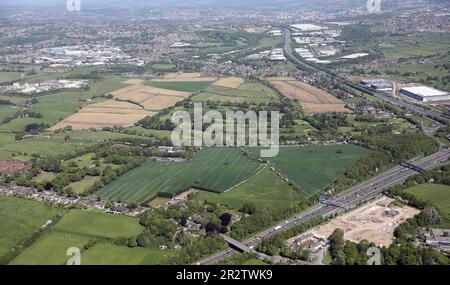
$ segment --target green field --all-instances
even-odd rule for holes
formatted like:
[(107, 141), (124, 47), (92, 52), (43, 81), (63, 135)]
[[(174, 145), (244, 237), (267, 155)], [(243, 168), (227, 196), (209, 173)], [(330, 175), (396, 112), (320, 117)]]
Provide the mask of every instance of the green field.
[(443, 53), (447, 50), (450, 43), (450, 33), (418, 33), (405, 36), (394, 36), (384, 40), (382, 44), (380, 45), (385, 56), (394, 58), (409, 57), (418, 57), (431, 56)]
[(176, 194), (192, 187), (218, 192), (222, 192), (255, 174), (262, 167), (259, 162), (245, 158), (238, 149), (232, 148), (207, 148), (200, 151), (191, 161), (180, 163), (176, 163), (149, 161), (142, 166), (123, 175), (118, 178), (110, 184), (99, 190), (95, 195), (106, 199), (121, 200), (129, 202), (137, 202), (141, 203), (153, 197), (159, 193), (167, 193)]
[(250, 81), (246, 81), (246, 82), (236, 89), (227, 88), (218, 86), (211, 86), (201, 93), (193, 97), (192, 96), (192, 101), (197, 102), (215, 101), (216, 102), (224, 102), (243, 103), (241, 102), (255, 103), (257, 104), (267, 102), (277, 102), (279, 98), (275, 91), (268, 87), (259, 83)]
[(223, 193), (213, 193), (202, 191), (195, 195), (195, 199), (203, 201), (204, 200), (216, 203), (219, 203), (235, 209), (239, 209), (246, 203), (254, 203), (260, 207), (283, 208), (292, 203), (304, 199), (306, 195), (290, 186), (281, 178), (277, 176), (274, 172), (267, 168), (266, 168), (257, 175), (253, 177), (246, 182), (227, 192)]
[[(10, 158), (14, 154), (23, 153), (20, 155), (21, 159), (30, 159), (32, 154), (48, 155), (56, 155), (69, 153), (78, 149), (83, 149), (87, 146), (92, 146), (94, 142), (69, 141), (65, 142), (63, 139), (51, 138), (30, 138), (19, 141), (15, 141), (8, 144), (0, 145), (0, 158)], [(1, 138), (4, 135), (0, 135)]]
[(144, 136), (153, 136), (159, 138), (170, 138), (171, 136), (171, 131), (167, 130), (164, 130), (148, 129), (142, 127), (136, 126), (134, 127), (130, 127), (125, 130), (127, 130), (132, 132), (136, 132), (136, 134)]
[(15, 136), (11, 134), (0, 133), (0, 147), (6, 145), (15, 143)]
[(64, 139), (67, 134), (71, 140), (92, 141), (96, 142), (100, 142), (117, 139), (130, 138), (142, 138), (142, 136), (138, 135), (122, 133), (96, 130), (97, 131), (82, 130), (76, 131), (68, 131), (60, 132), (53, 134), (48, 134), (53, 138)]
[(110, 244), (100, 243), (91, 248), (82, 254), (81, 263), (83, 265), (156, 265), (167, 264), (170, 257), (173, 256), (174, 251), (172, 250), (162, 251), (158, 249), (140, 248), (130, 248), (123, 246), (118, 246)]
[(81, 180), (76, 182), (71, 183), (66, 187), (70, 187), (74, 193), (80, 194), (85, 192), (96, 182), (100, 180), (100, 177), (86, 176)]
[(259, 259), (255, 258), (252, 259), (248, 260), (242, 265), (252, 266), (261, 265), (268, 265), (267, 263)]
[(44, 182), (53, 180), (57, 175), (57, 174), (50, 172), (42, 172), (37, 176), (33, 179), (33, 180), (39, 183), (43, 183)]
[(61, 213), (64, 213), (64, 210), (49, 207), (41, 203), (17, 198), (0, 196), (0, 256), (5, 255), (13, 247), (32, 233), (37, 231), (50, 219)]
[(74, 247), (81, 249), (89, 242), (90, 238), (85, 236), (81, 236), (69, 233), (52, 232), (39, 239), (33, 244), (27, 248), (9, 264), (16, 265), (62, 265), (67, 263), (68, 257), (66, 254), (69, 248)]
[(8, 105), (0, 105), (0, 125), (6, 117), (14, 115), (17, 111), (18, 110), (15, 110)]
[(125, 216), (118, 216), (97, 212), (75, 210), (71, 210), (68, 214), (65, 215), (55, 227), (56, 230), (79, 234), (112, 238), (121, 237), (132, 237), (142, 233), (143, 228), (139, 223), (139, 219)]
[(154, 71), (161, 72), (165, 72), (174, 71), (176, 69), (176, 65), (168, 63), (155, 63), (157, 64), (153, 64), (151, 67)]
[[(278, 156), (268, 159), (274, 163), (276, 168), (289, 178), (293, 182), (307, 195), (312, 195), (323, 189), (330, 184), (337, 178), (345, 172), (345, 170), (355, 164), (357, 160), (368, 153), (366, 149), (352, 145), (331, 145), (329, 146), (295, 147), (281, 147)], [(260, 156), (260, 149), (256, 148), (247, 149), (251, 155)], [(341, 151), (341, 153), (336, 152)]]
[(81, 168), (87, 167), (87, 168), (94, 164), (94, 162), (92, 159), (93, 156), (95, 156), (95, 153), (88, 153), (83, 155), (72, 159), (64, 162), (63, 164), (64, 166), (68, 166), (72, 163), (76, 163), (77, 166)]
[(406, 190), (407, 193), (411, 194), (420, 199), (428, 202), (436, 207), (439, 211), (441, 215), (442, 220), (439, 226), (446, 228), (450, 228), (450, 186), (445, 185), (433, 184), (421, 184)]
[(156, 208), (161, 206), (170, 200), (169, 198), (160, 197), (156, 197), (156, 198), (149, 202), (148, 205), (149, 206), (155, 208)]
[(212, 83), (211, 81), (190, 81), (176, 82), (172, 82), (166, 81), (168, 82), (160, 81), (149, 81), (148, 84), (154, 87), (173, 90), (188, 92), (197, 92), (205, 89), (209, 87)]
[(15, 72), (0, 72), (0, 83), (7, 83), (18, 80), (22, 78), (23, 73)]

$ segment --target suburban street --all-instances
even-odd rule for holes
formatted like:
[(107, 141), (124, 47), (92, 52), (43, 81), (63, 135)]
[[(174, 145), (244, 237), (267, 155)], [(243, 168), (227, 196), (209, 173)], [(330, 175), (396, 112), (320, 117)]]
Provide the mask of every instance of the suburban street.
[[(388, 188), (403, 183), (409, 177), (417, 173), (416, 171), (402, 166), (397, 166), (359, 185), (345, 191), (335, 196), (334, 200), (343, 205), (348, 209), (352, 208), (365, 201), (372, 199)], [(256, 246), (263, 238), (267, 238), (291, 228), (299, 224), (303, 223), (320, 216), (325, 217), (345, 211), (344, 209), (329, 205), (317, 204), (306, 210), (296, 215), (292, 218), (287, 220), (272, 227), (241, 243), (250, 248)], [(450, 149), (443, 149), (435, 153), (420, 159), (412, 160), (409, 162), (424, 169), (431, 169), (439, 165), (446, 164), (450, 158)], [(217, 253), (202, 260), (196, 264), (203, 265), (213, 264), (235, 253), (235, 249), (230, 248)]]

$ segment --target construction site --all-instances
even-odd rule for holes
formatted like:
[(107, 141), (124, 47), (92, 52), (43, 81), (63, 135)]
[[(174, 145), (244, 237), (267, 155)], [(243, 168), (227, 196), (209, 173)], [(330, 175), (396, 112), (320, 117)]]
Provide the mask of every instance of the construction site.
[(358, 243), (363, 240), (372, 242), (379, 246), (388, 246), (394, 241), (394, 229), (408, 219), (413, 217), (419, 213), (419, 210), (405, 205), (394, 205), (394, 199), (383, 196), (343, 215), (337, 217), (325, 224), (293, 238), (287, 241), (290, 245), (309, 244), (308, 240), (302, 239), (316, 239), (322, 240), (327, 238), (332, 234), (334, 230), (339, 228), (344, 231), (344, 238), (353, 242)]

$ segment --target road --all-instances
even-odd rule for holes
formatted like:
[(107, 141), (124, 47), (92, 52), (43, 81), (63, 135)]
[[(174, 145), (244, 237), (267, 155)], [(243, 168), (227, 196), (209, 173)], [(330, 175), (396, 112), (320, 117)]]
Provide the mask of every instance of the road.
[[(365, 201), (373, 198), (386, 189), (396, 185), (402, 184), (407, 178), (417, 173), (416, 171), (399, 165), (386, 172), (359, 185), (343, 192), (334, 197), (334, 200), (347, 208), (352, 208)], [(263, 238), (267, 238), (281, 232), (319, 216), (326, 217), (344, 211), (344, 209), (329, 205), (317, 204), (307, 210), (284, 222), (274, 226), (241, 243), (243, 245), (252, 248), (258, 244)], [(443, 125), (436, 119), (450, 123), (450, 121), (442, 117), (437, 113), (404, 101), (375, 92), (372, 93), (381, 100), (411, 111), (423, 116), (433, 119), (439, 126)], [(307, 70), (324, 73), (331, 77), (344, 82), (349, 83), (347, 79), (339, 77), (317, 68), (302, 61), (293, 54), (292, 47), (292, 41), (290, 32), (287, 28), (285, 31), (285, 41), (284, 48), (285, 56), (300, 66)], [(440, 164), (447, 163), (450, 157), (450, 151), (442, 148), (439, 152), (418, 160), (413, 160), (409, 162), (423, 169), (430, 169)], [(230, 248), (210, 256), (196, 263), (202, 265), (213, 264), (235, 253), (234, 249)]]
[[(375, 197), (385, 190), (393, 186), (401, 184), (409, 177), (418, 173), (413, 170), (399, 165), (359, 185), (345, 191), (335, 196), (333, 199), (349, 208), (352, 208), (363, 202), (371, 199)], [(343, 211), (343, 209), (328, 205), (316, 204), (310, 208), (281, 223), (274, 226), (241, 243), (253, 249), (263, 238), (267, 238), (301, 224), (306, 222), (316, 217), (327, 217)], [(423, 158), (410, 161), (413, 164), (427, 170), (449, 162), (450, 156), (450, 150), (443, 149), (438, 152)], [(200, 261), (196, 264), (203, 265), (213, 264), (235, 253), (235, 249), (229, 248), (229, 249), (219, 252)]]
[[(371, 92), (375, 96), (381, 100), (389, 103), (400, 108), (408, 110), (420, 115), (427, 117), (431, 119), (436, 122), (440, 126), (444, 125), (440, 122), (445, 122), (450, 124), (450, 119), (444, 118), (438, 113), (424, 108), (416, 105), (411, 102), (405, 101), (397, 97), (393, 97), (382, 94), (378, 92)], [(291, 34), (289, 29), (285, 29), (284, 35), (285, 37), (284, 46), (284, 50), (285, 56), (304, 69), (309, 70), (316, 72), (325, 74), (339, 81), (342, 81), (351, 86), (356, 84), (344, 78), (330, 73), (325, 70), (317, 68), (301, 60), (296, 56), (292, 50), (292, 41)]]

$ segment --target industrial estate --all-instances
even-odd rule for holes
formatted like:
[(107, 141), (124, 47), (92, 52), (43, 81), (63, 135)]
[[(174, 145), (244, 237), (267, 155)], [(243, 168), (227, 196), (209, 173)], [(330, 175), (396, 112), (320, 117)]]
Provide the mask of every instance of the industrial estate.
[[(352, 0), (276, 1), (230, 1), (224, 6), (208, 0), (200, 3), (139, 3), (124, 10), (112, 3), (106, 8), (82, 2), (81, 10), (72, 11), (59, 3), (36, 5), (27, 1), (7, 1), (0, 4), (0, 265), (66, 265), (74, 262), (67, 250), (78, 249), (80, 265), (365, 265), (374, 262), (370, 252), (379, 251), (378, 265), (450, 265), (450, 5), (448, 1), (384, 0), (380, 10), (369, 11), (365, 2)], [(176, 114), (193, 114), (196, 105), (213, 117), (230, 113), (279, 114), (277, 156), (265, 157), (260, 152), (268, 147), (262, 143), (223, 147), (174, 144), (173, 135), (178, 126)], [(204, 136), (212, 126), (231, 124), (215, 118), (198, 126)], [(244, 120), (244, 138), (250, 142), (250, 121)], [(272, 128), (259, 125), (258, 134)], [(240, 133), (231, 120), (232, 134)], [(223, 137), (216, 131), (214, 139)]]

